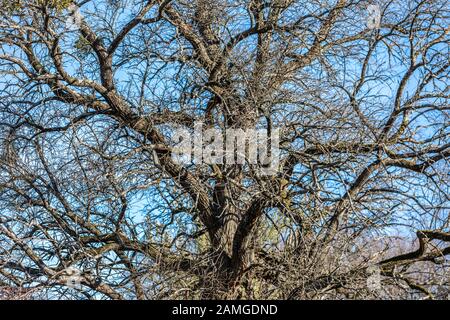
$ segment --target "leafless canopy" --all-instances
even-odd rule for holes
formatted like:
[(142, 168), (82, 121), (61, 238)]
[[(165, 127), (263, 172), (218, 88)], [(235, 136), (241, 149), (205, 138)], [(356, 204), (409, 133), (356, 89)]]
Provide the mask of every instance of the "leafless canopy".
[[(450, 254), (449, 199), (450, 6), (448, 0), (95, 0), (0, 0), (0, 217), (0, 288), (24, 288), (36, 298), (101, 299), (230, 298), (307, 299), (330, 298), (443, 298), (449, 293), (448, 262), (446, 255)], [(170, 136), (176, 124), (192, 129), (195, 122), (203, 122), (205, 128), (281, 128), (281, 165), (277, 175), (260, 175), (252, 165), (204, 164), (181, 165), (172, 160)], [(381, 15), (380, 26), (368, 27), (367, 6), (377, 4)]]

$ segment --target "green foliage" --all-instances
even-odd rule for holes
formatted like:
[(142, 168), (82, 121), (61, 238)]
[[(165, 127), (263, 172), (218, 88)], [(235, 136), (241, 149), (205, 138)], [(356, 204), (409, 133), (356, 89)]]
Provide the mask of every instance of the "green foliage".
[(56, 9), (57, 11), (61, 11), (69, 7), (72, 2), (72, 0), (37, 0), (38, 4), (46, 6), (53, 9)]
[(91, 50), (90, 44), (89, 44), (88, 40), (81, 35), (80, 35), (78, 39), (75, 42), (75, 48), (82, 54), (86, 54), (90, 52)]
[(73, 0), (0, 0), (0, 4), (3, 9), (10, 13), (14, 13), (26, 7), (26, 6), (34, 4), (34, 5), (43, 6), (60, 11), (61, 11), (69, 7)]
[(18, 0), (14, 1), (6, 0), (1, 0), (0, 3), (0, 4), (4, 11), (11, 13), (17, 11), (22, 8), (23, 2), (23, 1)]

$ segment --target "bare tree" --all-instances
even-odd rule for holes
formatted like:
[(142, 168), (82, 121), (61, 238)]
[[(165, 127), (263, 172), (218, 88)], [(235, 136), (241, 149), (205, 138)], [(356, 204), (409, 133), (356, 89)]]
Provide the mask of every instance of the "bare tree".
[[(449, 72), (450, 68), (449, 2), (445, 0), (238, 0), (102, 0), (96, 1), (2, 0), (0, 31), (0, 284), (10, 288), (28, 288), (43, 298), (91, 299), (240, 298), (288, 299), (309, 298), (442, 298), (448, 294), (449, 214)], [(174, 160), (172, 134), (178, 125), (193, 131), (196, 123), (203, 123), (203, 129), (280, 129), (280, 164), (276, 174), (263, 176), (253, 164), (195, 162), (185, 165)], [(367, 16), (370, 5), (379, 16)]]

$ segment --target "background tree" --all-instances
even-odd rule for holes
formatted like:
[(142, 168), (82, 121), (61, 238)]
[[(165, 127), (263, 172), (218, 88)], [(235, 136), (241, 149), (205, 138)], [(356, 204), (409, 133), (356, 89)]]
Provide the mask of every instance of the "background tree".
[[(448, 294), (449, 214), (449, 1), (389, 0), (372, 1), (356, 0), (209, 0), (135, 0), (63, 1), (23, 0), (2, 2), (6, 9), (0, 13), (0, 152), (0, 281), (3, 286), (33, 289), (40, 297), (133, 299), (192, 298), (443, 298)], [(263, 176), (252, 165), (209, 165), (200, 163), (183, 166), (173, 161), (170, 135), (177, 124), (192, 129), (196, 121), (204, 122), (204, 128), (281, 128), (281, 165), (276, 176)], [(379, 28), (367, 28), (367, 5), (379, 5), (382, 20)], [(77, 26), (69, 23), (77, 6), (83, 18)], [(381, 287), (368, 285), (374, 275), (381, 280)]]

